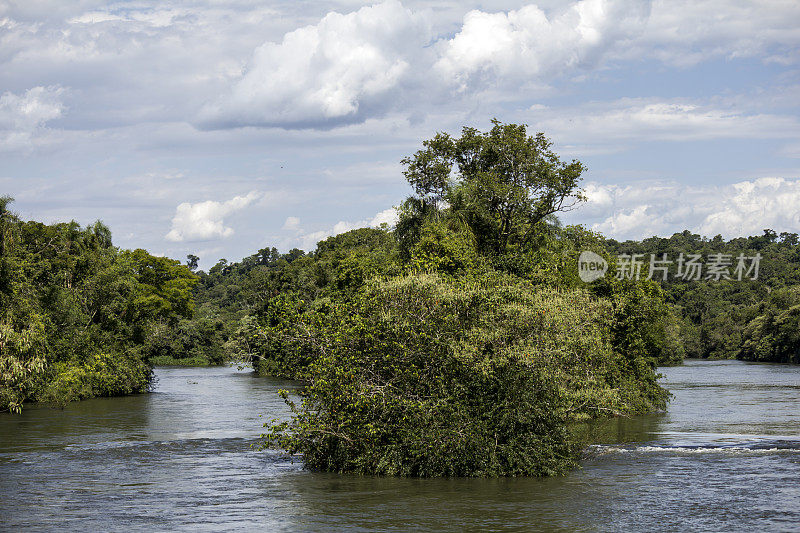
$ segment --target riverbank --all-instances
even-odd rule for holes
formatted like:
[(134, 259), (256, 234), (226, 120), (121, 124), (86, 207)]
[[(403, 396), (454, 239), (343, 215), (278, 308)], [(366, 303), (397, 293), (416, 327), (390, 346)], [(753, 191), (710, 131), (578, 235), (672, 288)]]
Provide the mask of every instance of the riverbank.
[(186, 358), (176, 358), (169, 356), (157, 356), (150, 359), (150, 363), (154, 366), (159, 366), (168, 367), (172, 366), (183, 367), (216, 367), (221, 365), (213, 363), (206, 358), (198, 356)]

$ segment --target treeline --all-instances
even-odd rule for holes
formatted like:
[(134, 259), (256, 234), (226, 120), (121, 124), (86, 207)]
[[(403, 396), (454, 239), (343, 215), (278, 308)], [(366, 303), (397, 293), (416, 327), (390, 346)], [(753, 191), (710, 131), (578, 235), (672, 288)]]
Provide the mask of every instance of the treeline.
[[(618, 256), (640, 254), (642, 280), (648, 277), (651, 253), (657, 261), (669, 260), (667, 276), (658, 270), (652, 276), (661, 288), (673, 316), (669, 328), (670, 349), (654, 354), (660, 364), (675, 364), (684, 357), (703, 358), (724, 358), (768, 362), (800, 363), (800, 276), (800, 248), (797, 234), (767, 230), (762, 235), (725, 240), (718, 236), (711, 239), (685, 231), (668, 238), (654, 237), (638, 241), (617, 242), (579, 227), (562, 227), (551, 217), (541, 225), (540, 248), (528, 258), (495, 256), (491, 261), (494, 267), (549, 286), (583, 287), (595, 293), (602, 292), (603, 281), (585, 285), (576, 277), (575, 254), (584, 249), (597, 251), (612, 263), (607, 278), (616, 277)], [(235, 264), (222, 260), (207, 272), (199, 272), (201, 281), (196, 290), (197, 310), (198, 320), (214, 323), (215, 339), (206, 339), (203, 344), (220, 347), (216, 356), (185, 359), (190, 349), (175, 349), (173, 362), (207, 364), (221, 360), (223, 354), (253, 361), (265, 373), (294, 377), (296, 365), (266, 349), (267, 337), (252, 334), (259, 320), (264, 324), (265, 316), (275, 314), (278, 303), (298, 299), (304, 302), (324, 301), (351, 292), (372, 277), (397, 275), (410, 269), (453, 273), (478, 264), (471, 242), (459, 243), (460, 237), (433, 225), (425, 229), (425, 239), (418, 239), (414, 258), (401, 240), (409, 237), (394, 229), (363, 228), (323, 240), (311, 254), (295, 249), (281, 255), (275, 248), (265, 248)], [(688, 273), (689, 280), (678, 275), (678, 262), (681, 254), (687, 263), (693, 255), (707, 269)], [(727, 262), (726, 277), (707, 279), (709, 261), (720, 254)], [(744, 256), (750, 269), (753, 257), (759, 256), (757, 271), (744, 272), (739, 280), (735, 271), (738, 256)]]
[(668, 395), (656, 382), (655, 366), (682, 360), (678, 325), (657, 282), (616, 279), (612, 275), (588, 286), (578, 279), (577, 257), (584, 249), (606, 254), (603, 238), (580, 227), (561, 227), (554, 215), (581, 200), (578, 184), (584, 168), (578, 161), (560, 161), (543, 135), (529, 136), (524, 126), (497, 123), (486, 133), (466, 127), (459, 138), (441, 134), (424, 143), (423, 149), (402, 162), (415, 193), (402, 204), (396, 228), (364, 228), (326, 239), (313, 252), (281, 254), (269, 248), (232, 265), (223, 260), (201, 276), (198, 306), (222, 305), (218, 313), (229, 318), (227, 349), (263, 373), (306, 381), (299, 405), (286, 398), (296, 413), (291, 422), (269, 426), (264, 444), (303, 454), (306, 466), (320, 470), (420, 476), (457, 475), (541, 475), (561, 473), (575, 464), (580, 446), (568, 429), (570, 421), (663, 410)]
[(157, 331), (174, 328), (193, 313), (192, 292), (198, 278), (177, 261), (153, 256), (142, 250), (121, 250), (113, 246), (109, 229), (99, 222), (84, 228), (75, 222), (48, 225), (37, 222), (21, 220), (8, 209), (12, 199), (4, 196), (0, 201), (0, 410), (20, 411), (25, 401), (43, 401), (61, 404), (78, 399), (145, 392), (151, 380), (150, 351)]
[[(605, 244), (612, 256), (643, 254), (642, 261), (649, 266), (651, 254), (658, 260), (665, 256), (672, 262), (667, 280), (660, 270), (653, 276), (662, 285), (666, 298), (673, 310), (679, 325), (681, 344), (687, 357), (712, 358), (735, 358), (751, 361), (791, 363), (800, 363), (800, 250), (798, 234), (785, 232), (780, 234), (767, 228), (762, 235), (725, 240), (719, 236), (709, 239), (687, 231), (665, 238), (654, 237), (637, 242), (607, 240)], [(694, 254), (707, 270), (692, 273), (687, 280), (677, 276), (677, 262), (682, 253), (685, 260)], [(707, 266), (718, 263), (724, 275), (710, 275)], [(749, 272), (737, 271), (741, 256)]]

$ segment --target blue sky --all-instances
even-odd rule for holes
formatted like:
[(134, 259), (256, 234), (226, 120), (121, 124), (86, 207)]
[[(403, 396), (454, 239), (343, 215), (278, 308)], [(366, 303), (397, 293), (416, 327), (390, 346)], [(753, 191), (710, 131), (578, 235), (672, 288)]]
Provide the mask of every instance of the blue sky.
[(584, 181), (588, 202), (564, 218), (621, 239), (665, 235), (687, 228), (711, 236), (755, 234), (766, 228), (800, 232), (800, 3), (793, 1), (686, 1), (586, 0), (579, 2), (258, 2), (235, 0), (168, 2), (0, 1), (0, 192), (16, 197), (15, 208), (23, 217), (49, 221), (102, 219), (111, 226), (116, 244), (179, 258), (194, 252), (206, 268), (222, 257), (235, 261), (264, 246), (312, 248), (319, 238), (356, 227), (392, 221), (393, 209), (409, 193), (398, 162), (438, 131), (457, 133), (464, 124), (485, 129), (493, 116), (547, 133), (563, 157), (581, 159), (589, 168)]

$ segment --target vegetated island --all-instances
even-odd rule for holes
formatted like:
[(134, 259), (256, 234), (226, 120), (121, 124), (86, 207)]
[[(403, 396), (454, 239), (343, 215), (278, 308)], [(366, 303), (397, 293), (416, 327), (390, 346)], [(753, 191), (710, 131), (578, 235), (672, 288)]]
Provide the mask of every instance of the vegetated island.
[[(669, 238), (619, 243), (579, 226), (562, 227), (555, 215), (580, 203), (582, 163), (561, 161), (543, 134), (529, 136), (525, 126), (496, 122), (488, 133), (465, 127), (460, 137), (438, 134), (404, 162), (405, 176), (416, 192), (401, 204), (396, 227), (362, 228), (323, 240), (312, 253), (264, 249), (236, 264), (222, 260), (207, 272), (196, 272), (198, 258), (190, 254), (186, 263), (113, 247), (108, 229), (99, 222), (83, 229), (76, 223), (48, 225), (22, 221), (8, 210), (9, 197), (0, 204), (0, 409), (20, 411), (24, 401), (66, 402), (77, 399), (143, 392), (150, 384), (152, 364), (219, 364), (231, 359), (250, 362), (259, 373), (306, 381), (299, 405), (283, 393), (295, 412), (292, 421), (269, 425), (263, 444), (302, 454), (308, 468), (330, 471), (417, 476), (495, 476), (560, 474), (575, 466), (581, 445), (569, 429), (572, 422), (665, 409), (668, 393), (657, 384), (656, 365), (679, 364), (684, 355), (797, 362), (798, 271), (797, 235), (768, 232), (763, 237), (713, 241), (685, 232)], [(658, 283), (644, 279), (616, 279), (615, 254), (759, 250), (764, 257), (761, 278), (749, 281)], [(588, 285), (578, 278), (577, 256), (588, 249), (610, 262), (609, 274)]]

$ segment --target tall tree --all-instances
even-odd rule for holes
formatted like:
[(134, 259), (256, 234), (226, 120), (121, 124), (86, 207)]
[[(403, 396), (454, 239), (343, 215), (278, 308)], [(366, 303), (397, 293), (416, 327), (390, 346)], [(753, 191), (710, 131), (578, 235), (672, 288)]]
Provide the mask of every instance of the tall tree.
[(460, 220), (471, 229), (479, 249), (486, 254), (503, 255), (512, 247), (528, 244), (547, 216), (569, 210), (584, 198), (578, 184), (586, 168), (578, 160), (562, 161), (552, 149), (552, 142), (541, 133), (529, 136), (526, 125), (505, 124), (495, 119), (490, 131), (484, 132), (468, 127), (463, 128), (461, 137), (455, 138), (445, 133), (438, 133), (434, 138), (423, 142), (424, 149), (402, 160), (405, 176), (417, 194), (405, 202), (398, 227), (401, 243), (408, 234), (418, 235), (421, 219), (436, 217), (444, 212)]

